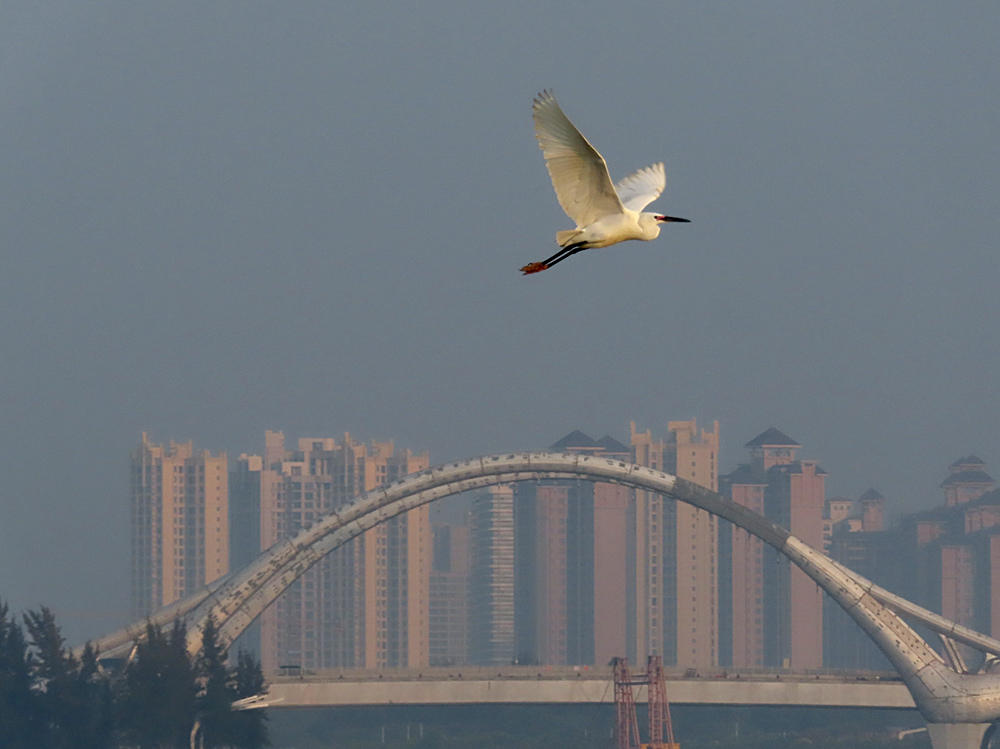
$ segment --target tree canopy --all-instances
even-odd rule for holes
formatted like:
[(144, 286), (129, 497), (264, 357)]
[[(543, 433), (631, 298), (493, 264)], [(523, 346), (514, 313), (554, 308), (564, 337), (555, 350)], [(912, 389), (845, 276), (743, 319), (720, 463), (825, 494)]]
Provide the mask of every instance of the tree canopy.
[(269, 744), (264, 710), (235, 711), (232, 703), (267, 690), (258, 661), (249, 653), (239, 652), (234, 665), (228, 662), (214, 622), (209, 621), (203, 629), (201, 650), (193, 660), (187, 654), (185, 625), (178, 620), (168, 632), (149, 623), (126, 666), (115, 671), (101, 668), (98, 653), (88, 644), (77, 659), (67, 647), (53, 613), (46, 606), (23, 614), (23, 626), (12, 616), (6, 603), (0, 600), (0, 745), (10, 749), (105, 749), (124, 743), (142, 749), (187, 748), (195, 734), (200, 746), (256, 749)]

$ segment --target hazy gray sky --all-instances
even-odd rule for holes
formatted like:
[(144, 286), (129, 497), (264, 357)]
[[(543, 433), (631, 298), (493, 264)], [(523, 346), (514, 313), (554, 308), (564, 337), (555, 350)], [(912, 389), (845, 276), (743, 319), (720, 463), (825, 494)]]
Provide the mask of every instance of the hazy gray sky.
[[(773, 423), (795, 438), (830, 472), (829, 492), (854, 496), (873, 484), (900, 507), (929, 507), (951, 459), (974, 451), (1000, 474), (996, 256), (1000, 219), (1000, 5), (994, 2), (539, 3), (7, 2), (0, 5), (0, 292), (2, 371), (0, 595), (17, 607), (53, 605), (72, 639), (95, 635), (127, 615), (129, 550), (127, 455), (145, 429), (158, 441), (194, 439), (200, 448), (259, 451), (268, 427), (298, 436), (352, 434), (430, 450), (432, 462), (507, 449), (546, 446), (573, 428), (625, 438), (629, 418), (662, 434), (671, 417), (721, 421), (723, 471), (744, 457), (743, 443)], [(584, 253), (546, 273), (522, 278), (517, 268), (552, 253), (554, 231), (570, 226), (556, 201), (530, 126), (531, 96), (552, 86), (567, 113), (604, 154), (615, 178), (659, 159), (667, 163), (668, 192), (655, 207), (694, 223), (666, 226), (659, 240)]]

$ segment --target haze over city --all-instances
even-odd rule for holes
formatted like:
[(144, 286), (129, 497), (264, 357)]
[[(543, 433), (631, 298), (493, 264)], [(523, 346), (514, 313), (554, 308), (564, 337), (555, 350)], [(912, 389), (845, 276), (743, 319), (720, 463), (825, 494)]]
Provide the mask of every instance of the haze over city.
[[(624, 439), (630, 420), (662, 434), (669, 419), (719, 420), (723, 472), (744, 459), (743, 444), (773, 423), (828, 471), (827, 492), (855, 497), (874, 485), (898, 512), (937, 505), (949, 462), (972, 452), (997, 471), (997, 240), (1000, 167), (997, 40), (1000, 10), (995, 4), (902, 2), (814, 5), (774, 2), (709, 7), (694, 3), (497, 5), (294, 4), (10, 2), (0, 10), (2, 294), (3, 521), (0, 525), (0, 593), (16, 609), (43, 603), (54, 608), (71, 640), (94, 636), (127, 618), (129, 566), (128, 455), (144, 432), (214, 450), (260, 452), (266, 428), (301, 436), (376, 437), (430, 453), (430, 463), (503, 450), (545, 447), (572, 429)], [(531, 131), (530, 99), (546, 86), (608, 159), (614, 179), (658, 159), (667, 165), (663, 210), (692, 219), (652, 241), (587, 252), (545, 274), (523, 279), (517, 268), (554, 251), (553, 232), (567, 228)]]

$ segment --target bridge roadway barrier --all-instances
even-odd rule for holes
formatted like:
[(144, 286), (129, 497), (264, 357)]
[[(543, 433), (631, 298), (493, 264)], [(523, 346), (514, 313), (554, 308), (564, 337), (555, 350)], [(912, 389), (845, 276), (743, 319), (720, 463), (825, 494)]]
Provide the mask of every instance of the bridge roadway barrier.
[[(614, 691), (609, 675), (593, 669), (522, 667), (457, 667), (446, 669), (360, 671), (352, 669), (270, 677), (267, 701), (272, 708), (396, 705), (613, 703)], [(703, 675), (667, 674), (666, 688), (670, 704), (841, 707), (916, 709), (911, 694), (897, 676), (876, 672), (856, 674), (729, 671)], [(646, 686), (634, 686), (637, 702), (646, 702)]]

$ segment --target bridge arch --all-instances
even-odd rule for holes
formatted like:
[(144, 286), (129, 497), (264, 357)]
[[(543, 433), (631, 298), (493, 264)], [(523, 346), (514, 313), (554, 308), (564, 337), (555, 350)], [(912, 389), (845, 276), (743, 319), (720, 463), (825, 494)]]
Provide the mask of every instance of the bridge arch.
[[(552, 479), (582, 479), (606, 482), (657, 493), (699, 507), (752, 533), (795, 563), (848, 612), (890, 660), (910, 690), (921, 713), (930, 723), (987, 723), (1000, 715), (1000, 684), (994, 675), (957, 673), (946, 666), (938, 654), (895, 613), (900, 610), (953, 639), (989, 652), (1000, 653), (1000, 641), (964, 628), (895, 596), (823, 555), (766, 518), (707, 489), (664, 472), (600, 456), (529, 452), (487, 456), (433, 467), (377, 489), (332, 512), (294, 538), (271, 547), (254, 562), (194, 596), (171, 607), (170, 617), (186, 616), (191, 628), (191, 649), (197, 649), (198, 628), (210, 615), (218, 625), (221, 642), (231, 643), (288, 585), (332, 550), (373, 527), (407, 511), (443, 497), (499, 483)], [(97, 642), (103, 654), (127, 647), (136, 634), (136, 625)]]

